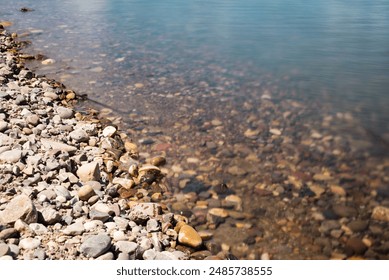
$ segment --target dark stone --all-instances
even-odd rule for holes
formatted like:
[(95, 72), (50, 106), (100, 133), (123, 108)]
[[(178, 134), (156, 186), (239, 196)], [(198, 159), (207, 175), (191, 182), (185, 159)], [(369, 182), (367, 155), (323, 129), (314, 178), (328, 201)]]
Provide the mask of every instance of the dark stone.
[(358, 233), (356, 232), (361, 232), (367, 229), (369, 224), (369, 221), (365, 220), (354, 220), (347, 225), (353, 232)]
[(354, 207), (342, 205), (334, 205), (332, 208), (333, 212), (340, 217), (354, 217), (358, 215), (358, 212)]
[(362, 241), (360, 238), (356, 237), (351, 237), (347, 242), (345, 248), (345, 252), (348, 256), (357, 255), (363, 255), (368, 248), (367, 247)]

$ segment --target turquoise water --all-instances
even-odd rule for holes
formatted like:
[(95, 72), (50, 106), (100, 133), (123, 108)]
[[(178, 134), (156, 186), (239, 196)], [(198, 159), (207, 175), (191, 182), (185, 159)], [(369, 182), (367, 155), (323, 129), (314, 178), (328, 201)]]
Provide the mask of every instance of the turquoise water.
[[(233, 90), (244, 98), (245, 94), (243, 88), (248, 84), (268, 82), (265, 78), (277, 80), (287, 77), (288, 82), (281, 86), (296, 87), (297, 92), (317, 98), (324, 92), (332, 99), (334, 108), (341, 111), (353, 111), (358, 106), (357, 114), (367, 125), (388, 133), (389, 83), (389, 2), (385, 0), (368, 1), (362, 0), (351, 1), (343, 0), (292, 1), (280, 0), (194, 0), (190, 1), (170, 0), (159, 1), (115, 0), (75, 0), (9, 1), (1, 0), (0, 19), (13, 21), (12, 29), (19, 32), (32, 31), (28, 39), (33, 41), (33, 48), (62, 63), (63, 68), (54, 70), (49, 68), (46, 72), (78, 74), (77, 81), (71, 80), (66, 82), (100, 100), (113, 95), (120, 101), (120, 93), (130, 85), (137, 82), (147, 83), (151, 79), (163, 78), (172, 81), (168, 86), (150, 87), (149, 91), (176, 92), (185, 87), (204, 82), (215, 89), (226, 86), (226, 79), (233, 79)], [(22, 13), (18, 10), (24, 6), (34, 9), (33, 13)], [(195, 97), (196, 89), (192, 87), (192, 91)], [(88, 75), (84, 75), (85, 70), (89, 70)]]

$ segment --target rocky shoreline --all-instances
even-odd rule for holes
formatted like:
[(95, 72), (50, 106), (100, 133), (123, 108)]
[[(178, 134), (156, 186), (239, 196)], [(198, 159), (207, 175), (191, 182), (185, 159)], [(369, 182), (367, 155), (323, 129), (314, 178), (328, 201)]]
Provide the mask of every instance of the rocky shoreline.
[(198, 259), (226, 259), (227, 255), (216, 250), (206, 250), (213, 244), (206, 244), (211, 235), (206, 231), (197, 231), (190, 225), (187, 217), (171, 212), (168, 203), (173, 194), (165, 182), (166, 170), (163, 166), (167, 160), (162, 156), (143, 158), (131, 138), (116, 127), (100, 120), (92, 113), (85, 115), (75, 111), (72, 106), (77, 100), (76, 94), (59, 83), (44, 77), (39, 77), (23, 66), (15, 34), (9, 34), (1, 27), (0, 34), (0, 176), (0, 260), (42, 259), (63, 260), (88, 259), (122, 260), (131, 259), (159, 260)]
[[(238, 81), (221, 75), (227, 69), (215, 69), (211, 81), (223, 86), (216, 88), (204, 82), (190, 86), (184, 78), (144, 78), (140, 67), (136, 72), (140, 76), (129, 79), (134, 84), (127, 87), (129, 94), (122, 94), (123, 84), (109, 83), (100, 101), (101, 110), (84, 110), (88, 102), (77, 102), (76, 94), (59, 83), (36, 75), (53, 59), (38, 55), (21, 54), (10, 35), (2, 35), (1, 67), (0, 156), (0, 217), (9, 216), (6, 223), (0, 220), (0, 241), (4, 258), (89, 259), (87, 238), (97, 236), (107, 251), (93, 258), (114, 259), (120, 258), (141, 259), (166, 258), (203, 259), (389, 259), (389, 243), (388, 140), (385, 130), (369, 129), (358, 116), (358, 112), (337, 110), (325, 91), (317, 99), (293, 86), (293, 79), (267, 76), (245, 85), (246, 89), (239, 88)], [(33, 223), (15, 221), (12, 205), (26, 201), (26, 212), (17, 214), (23, 219), (33, 217)], [(181, 229), (193, 233), (192, 246), (182, 239)], [(20, 59), (34, 61), (27, 66), (39, 65), (34, 72), (22, 67)], [(191, 79), (200, 82), (208, 70), (204, 68)], [(150, 72), (160, 72), (158, 63), (146, 63)], [(64, 83), (70, 84), (82, 74), (78, 73)], [(110, 72), (119, 73), (119, 69), (105, 65)], [(90, 169), (86, 178), (80, 172)], [(59, 72), (55, 81), (63, 81)], [(134, 61), (134, 65), (145, 65), (140, 61)], [(72, 88), (85, 91), (72, 83)], [(249, 69), (239, 75), (251, 74)], [(182, 227), (183, 222), (192, 227)]]

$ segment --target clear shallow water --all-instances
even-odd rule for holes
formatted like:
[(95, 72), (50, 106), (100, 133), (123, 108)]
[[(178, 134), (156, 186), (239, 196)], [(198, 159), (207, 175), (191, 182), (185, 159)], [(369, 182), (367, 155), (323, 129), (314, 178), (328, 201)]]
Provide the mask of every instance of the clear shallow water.
[[(165, 79), (173, 81), (167, 86), (145, 87), (143, 91), (178, 92), (185, 86), (205, 82), (212, 87), (226, 86), (225, 80), (233, 77), (234, 91), (244, 99), (246, 84), (256, 84), (287, 77), (289, 82), (284, 85), (294, 87), (297, 92), (308, 96), (319, 97), (325, 92), (327, 98), (333, 99), (334, 110), (352, 111), (367, 125), (384, 132), (388, 132), (389, 83), (389, 4), (386, 0), (370, 1), (308, 1), (262, 0), (228, 1), (224, 0), (162, 1), (155, 0), (151, 1), (121, 0), (115, 1), (94, 0), (38, 1), (1, 1), (0, 18), (14, 22), (13, 29), (20, 32), (33, 31), (28, 39), (32, 40), (34, 49), (62, 63), (47, 69), (46, 73), (69, 74), (68, 79), (63, 75), (65, 83), (87, 93), (92, 97), (115, 106), (113, 98), (119, 100), (128, 86), (138, 82), (146, 84), (151, 79)], [(22, 13), (18, 10), (23, 6), (34, 8), (34, 12)]]

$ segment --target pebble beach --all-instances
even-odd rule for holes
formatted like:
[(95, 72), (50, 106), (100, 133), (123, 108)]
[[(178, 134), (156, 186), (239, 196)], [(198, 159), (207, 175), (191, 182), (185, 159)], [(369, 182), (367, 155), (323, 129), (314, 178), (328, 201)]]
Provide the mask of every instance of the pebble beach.
[[(150, 97), (157, 104), (163, 104), (180, 117), (178, 121), (170, 120), (156, 104), (153, 110), (166, 123), (159, 126), (143, 116), (131, 115), (131, 120), (123, 124), (121, 118), (114, 117), (114, 110), (97, 108), (80, 112), (77, 108), (82, 101), (76, 93), (59, 82), (36, 74), (24, 65), (25, 60), (33, 60), (43, 65), (52, 64), (53, 60), (23, 53), (22, 39), (1, 29), (0, 85), (0, 259), (146, 259), (384, 259), (389, 259), (389, 194), (388, 189), (389, 177), (388, 140), (365, 127), (349, 112), (331, 112), (323, 101), (311, 105), (278, 88), (276, 83), (261, 84), (261, 98), (247, 90), (251, 102), (241, 100), (225, 89), (223, 99), (214, 94), (206, 83), (201, 86), (205, 94), (198, 96), (196, 101), (186, 92), (165, 96), (155, 93), (145, 97), (142, 88), (155, 86), (156, 93), (161, 84), (134, 83), (131, 97), (135, 106)], [(204, 111), (215, 113), (208, 119), (202, 119)]]
[[(137, 145), (133, 143), (130, 137), (111, 125), (105, 125), (93, 115), (82, 115), (73, 109), (72, 105), (77, 99), (75, 93), (57, 82), (36, 75), (24, 67), (20, 59), (19, 46), (14, 40), (16, 34), (9, 34), (1, 27), (0, 81), (1, 85), (0, 138), (0, 259), (41, 259), (69, 260), (82, 259), (119, 259), (172, 260), (196, 258), (195, 252), (203, 250), (208, 236), (207, 232), (198, 232), (190, 225), (187, 217), (171, 213), (166, 203), (173, 194), (164, 182), (166, 158), (162, 157), (144, 159), (140, 157)], [(204, 257), (222, 259), (224, 255), (214, 252)]]

